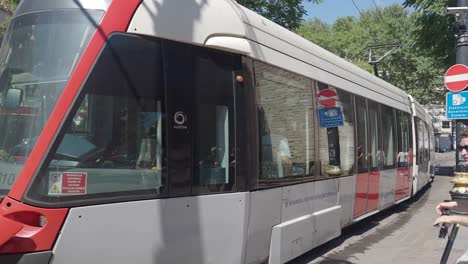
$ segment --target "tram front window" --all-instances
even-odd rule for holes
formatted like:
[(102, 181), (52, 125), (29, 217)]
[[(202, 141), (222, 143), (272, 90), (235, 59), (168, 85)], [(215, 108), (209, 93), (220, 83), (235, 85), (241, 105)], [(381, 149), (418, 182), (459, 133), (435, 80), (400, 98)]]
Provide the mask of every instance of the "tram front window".
[(70, 112), (31, 188), (31, 198), (46, 202), (90, 201), (97, 199), (127, 195), (148, 195), (161, 194), (167, 184), (165, 176), (165, 148), (164, 144), (165, 124), (165, 97), (164, 93), (162, 43), (159, 41), (138, 36), (116, 33), (110, 36), (84, 84), (82, 90)]
[(95, 30), (95, 23), (102, 17), (103, 11), (85, 11), (69, 10), (67, 11), (52, 11), (31, 13), (19, 16), (12, 20), (6, 33), (0, 52), (0, 128), (0, 191), (0, 195), (5, 195), (14, 183), (52, 111), (81, 55)]

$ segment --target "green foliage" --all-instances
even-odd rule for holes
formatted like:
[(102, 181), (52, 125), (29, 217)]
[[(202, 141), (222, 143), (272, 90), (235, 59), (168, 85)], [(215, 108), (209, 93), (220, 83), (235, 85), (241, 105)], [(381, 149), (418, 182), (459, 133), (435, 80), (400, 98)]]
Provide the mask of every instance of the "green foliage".
[(442, 14), (440, 15), (445, 14), (447, 5), (448, 6), (456, 6), (457, 2), (457, 0), (405, 0), (403, 4), (403, 7), (412, 7), (416, 9), (416, 11), (420, 12), (421, 11), (435, 13)]
[[(280, 0), (282, 1), (274, 0), (237, 0), (238, 3), (248, 8), (273, 21), (285, 27), (290, 29), (294, 29), (298, 27), (302, 21), (302, 17), (306, 14), (304, 7), (302, 4), (302, 0)], [(309, 2), (320, 3), (322, 0), (306, 0)]]
[(435, 56), (439, 59), (442, 59), (444, 64), (448, 67), (454, 64), (455, 60), (455, 39), (454, 34), (456, 31), (456, 26), (454, 17), (446, 14), (446, 10), (447, 6), (456, 6), (456, 0), (406, 0), (403, 5), (413, 7), (417, 10), (413, 14), (414, 31), (413, 31), (415, 44), (421, 48), (424, 51)]
[(6, 32), (7, 27), (10, 21), (10, 18), (9, 17), (7, 18), (0, 24), (0, 43), (1, 41), (2, 39), (3, 41), (3, 38)]
[[(386, 73), (383, 78), (394, 85), (409, 92), (422, 104), (443, 102), (444, 98), (442, 92), (436, 92), (435, 88), (442, 86), (442, 75), (454, 59), (454, 40), (450, 20), (441, 24), (442, 19), (434, 10), (429, 17), (425, 12), (415, 11), (410, 14), (401, 6), (396, 4), (380, 9), (373, 8), (363, 12), (359, 18), (349, 17), (338, 18), (331, 26), (316, 19), (305, 22), (296, 30), (298, 34), (366, 70), (373, 73), (373, 68), (368, 62), (369, 47), (381, 44), (402, 44), (401, 48), (395, 50), (383, 59), (383, 63), (378, 65), (378, 69)], [(373, 49), (373, 60), (377, 60), (385, 54), (390, 49)]]
[[(0, 6), (11, 13), (13, 13), (20, 1), (21, 0), (0, 0)], [(6, 31), (6, 29), (10, 21), (10, 17), (7, 17), (0, 25), (0, 43), (2, 39), (3, 41), (3, 37)]]
[(20, 0), (0, 0), (0, 6), (6, 10), (7, 10), (12, 13), (13, 13), (16, 8), (17, 5), (19, 4)]

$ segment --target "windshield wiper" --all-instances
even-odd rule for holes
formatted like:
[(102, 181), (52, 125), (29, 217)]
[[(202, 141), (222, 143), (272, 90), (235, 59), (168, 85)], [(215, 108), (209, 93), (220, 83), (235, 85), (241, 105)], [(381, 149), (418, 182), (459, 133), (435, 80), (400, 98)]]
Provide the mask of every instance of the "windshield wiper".
[(25, 82), (21, 82), (11, 83), (12, 88), (13, 87), (24, 86), (31, 85), (48, 84), (62, 83), (67, 81), (67, 79), (62, 79), (64, 80), (47, 80), (41, 81), (37, 80), (33, 80)]

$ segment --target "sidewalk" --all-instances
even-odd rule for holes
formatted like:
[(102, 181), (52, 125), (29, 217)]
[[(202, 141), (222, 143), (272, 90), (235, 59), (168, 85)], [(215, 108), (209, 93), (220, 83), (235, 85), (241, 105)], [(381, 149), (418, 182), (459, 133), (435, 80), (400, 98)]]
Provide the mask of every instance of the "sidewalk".
[[(436, 217), (435, 206), (441, 201), (450, 199), (449, 191), (453, 185), (450, 181), (453, 177), (441, 176), (436, 176), (431, 187), (411, 199), (388, 210), (382, 212), (343, 231), (342, 236), (326, 244), (295, 260), (292, 264), (310, 264), (314, 263), (327, 264), (341, 264), (345, 263), (362, 264), (418, 264), (439, 263), (448, 239), (438, 239), (439, 229), (432, 224)], [(461, 227), (450, 254), (448, 263), (452, 263), (468, 249), (468, 228)], [(449, 166), (454, 164), (454, 152), (437, 153), (438, 163), (443, 166)]]

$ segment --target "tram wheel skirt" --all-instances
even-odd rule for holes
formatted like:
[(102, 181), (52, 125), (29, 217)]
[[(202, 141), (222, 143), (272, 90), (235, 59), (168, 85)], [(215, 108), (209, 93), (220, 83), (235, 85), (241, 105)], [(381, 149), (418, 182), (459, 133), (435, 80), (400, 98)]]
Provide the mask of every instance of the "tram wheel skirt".
[(271, 241), (269, 263), (272, 264), (277, 264), (284, 263), (299, 256), (312, 249), (328, 241), (341, 235), (340, 217), (341, 215), (341, 206), (335, 206), (330, 208), (300, 217), (280, 224), (273, 227)]

